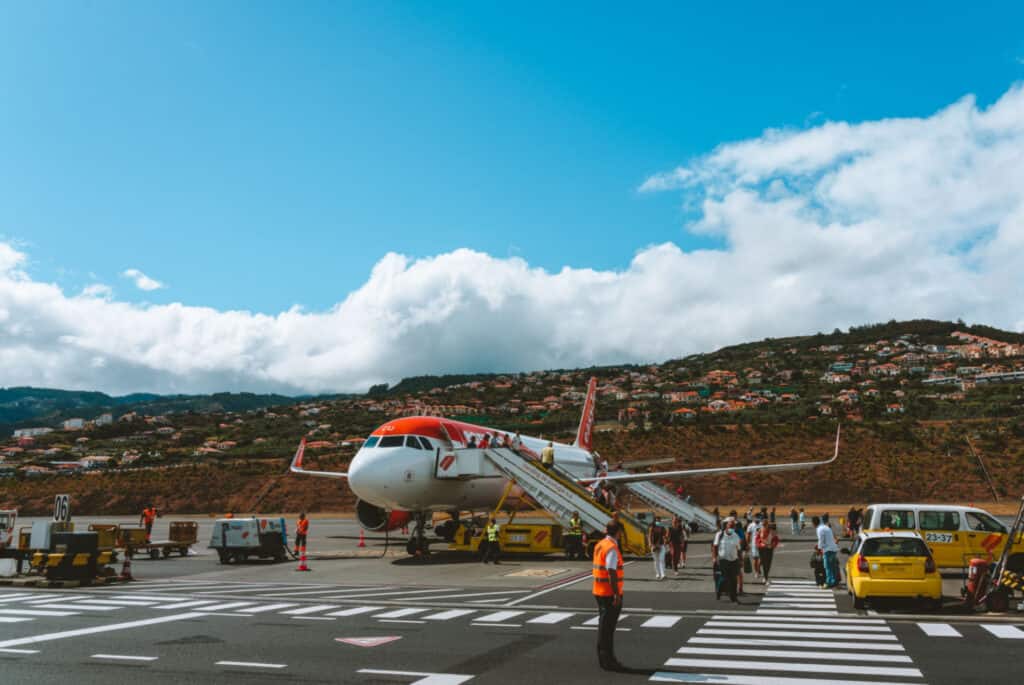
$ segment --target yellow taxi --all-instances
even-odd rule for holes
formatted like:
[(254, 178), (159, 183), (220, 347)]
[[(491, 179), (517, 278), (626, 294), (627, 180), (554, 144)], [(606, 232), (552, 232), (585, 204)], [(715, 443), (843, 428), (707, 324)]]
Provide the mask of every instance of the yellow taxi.
[(852, 549), (842, 549), (843, 553), (849, 555), (846, 565), (846, 584), (856, 609), (864, 609), (870, 600), (902, 598), (919, 600), (934, 608), (942, 607), (942, 580), (934, 559), (921, 536), (916, 531), (861, 532), (854, 541)]

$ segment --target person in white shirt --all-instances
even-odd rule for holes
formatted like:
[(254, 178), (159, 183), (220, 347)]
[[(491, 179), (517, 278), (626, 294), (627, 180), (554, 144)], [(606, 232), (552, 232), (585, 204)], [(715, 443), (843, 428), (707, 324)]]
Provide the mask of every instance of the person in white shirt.
[(838, 585), (837, 571), (838, 547), (834, 533), (829, 525), (821, 521), (820, 517), (814, 516), (811, 521), (815, 525), (817, 538), (817, 547), (823, 552), (826, 580), (825, 586), (832, 589)]
[(761, 568), (759, 552), (754, 540), (755, 541), (763, 523), (761, 514), (756, 514), (754, 519), (747, 528), (746, 533), (746, 539), (748, 542), (748, 549), (752, 562), (755, 579), (761, 577)]
[(726, 520), (724, 530), (716, 538), (716, 556), (721, 575), (721, 583), (716, 589), (716, 599), (720, 599), (722, 592), (727, 591), (732, 602), (738, 603), (737, 592), (737, 579), (741, 542), (733, 527), (735, 522)]

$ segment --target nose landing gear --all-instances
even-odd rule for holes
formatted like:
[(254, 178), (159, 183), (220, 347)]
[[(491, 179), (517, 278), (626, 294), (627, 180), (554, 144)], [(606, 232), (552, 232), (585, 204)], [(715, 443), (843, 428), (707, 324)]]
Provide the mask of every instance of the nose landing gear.
[(413, 532), (406, 545), (406, 549), (408, 554), (416, 556), (427, 556), (429, 553), (429, 543), (426, 537), (427, 514), (424, 512), (419, 512), (414, 515), (414, 527)]

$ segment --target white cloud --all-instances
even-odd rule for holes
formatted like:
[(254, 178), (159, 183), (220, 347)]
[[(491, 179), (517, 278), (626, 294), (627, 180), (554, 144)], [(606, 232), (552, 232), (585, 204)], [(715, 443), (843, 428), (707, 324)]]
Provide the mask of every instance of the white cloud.
[(137, 288), (146, 291), (152, 291), (158, 289), (164, 288), (166, 285), (148, 276), (140, 270), (132, 268), (122, 272), (122, 276), (133, 280)]
[(517, 258), (498, 258), (466, 249), (417, 260), (389, 253), (375, 265), (366, 283), (328, 311), (307, 313), (296, 308), (272, 316), (183, 305), (135, 305), (118, 301), (99, 287), (71, 297), (55, 285), (36, 281), (25, 274), (26, 254), (0, 242), (0, 363), (6, 383), (123, 391), (197, 392), (218, 390), (351, 391), (414, 374), (495, 370), (518, 370), (666, 359), (750, 339), (798, 334), (896, 318), (958, 318), (1024, 331), (1024, 183), (1024, 90), (1015, 87), (984, 111), (968, 97), (929, 117), (849, 124), (835, 121), (802, 131), (771, 131), (758, 138), (725, 145), (671, 173), (648, 179), (647, 190), (677, 188), (703, 212), (690, 230), (722, 237), (724, 248), (687, 252), (670, 243), (644, 248), (622, 272), (567, 268), (551, 274)]

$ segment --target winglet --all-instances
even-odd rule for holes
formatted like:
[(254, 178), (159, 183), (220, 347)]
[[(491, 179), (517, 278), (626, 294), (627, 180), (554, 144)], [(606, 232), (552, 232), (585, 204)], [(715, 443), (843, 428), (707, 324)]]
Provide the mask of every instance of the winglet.
[(589, 381), (588, 387), (577, 435), (575, 440), (573, 446), (591, 451), (593, 446), (592, 439), (595, 412), (597, 381), (597, 377), (591, 377)]
[(347, 478), (349, 474), (340, 472), (315, 471), (304, 469), (302, 465), (306, 443), (305, 437), (303, 437), (290, 465), (289, 471), (295, 473), (330, 478)]

